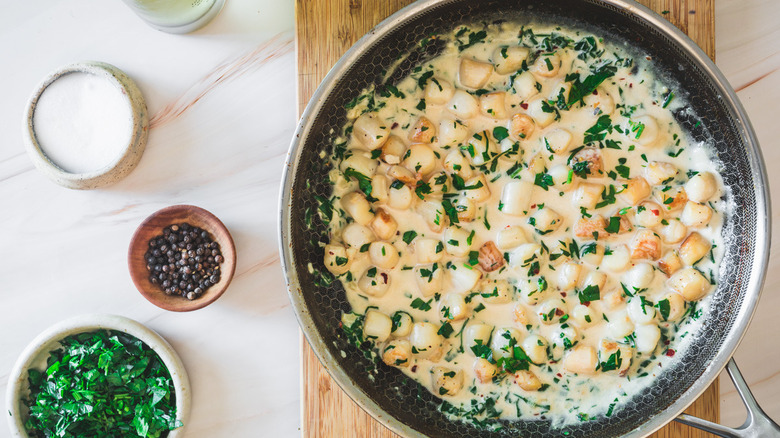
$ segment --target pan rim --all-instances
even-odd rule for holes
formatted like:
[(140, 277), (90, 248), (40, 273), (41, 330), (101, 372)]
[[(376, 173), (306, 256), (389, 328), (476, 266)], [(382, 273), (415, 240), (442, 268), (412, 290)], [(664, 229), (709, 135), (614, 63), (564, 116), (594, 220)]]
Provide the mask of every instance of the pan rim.
[[(740, 134), (747, 144), (749, 161), (756, 193), (756, 229), (755, 254), (746, 288), (748, 293), (745, 297), (728, 335), (713, 359), (697, 381), (660, 413), (628, 433), (625, 437), (643, 437), (649, 435), (674, 419), (699, 397), (719, 375), (742, 340), (755, 312), (764, 283), (771, 239), (771, 209), (766, 168), (756, 135), (745, 110), (735, 92), (713, 61), (685, 34), (656, 12), (632, 0), (590, 0), (592, 2), (623, 10), (644, 21), (667, 37), (709, 76), (712, 85), (721, 96), (724, 106), (730, 110), (740, 128)], [(379, 422), (401, 436), (408, 437), (424, 437), (425, 435), (398, 420), (366, 395), (337, 363), (324, 341), (319, 335), (302, 296), (292, 253), (291, 222), (292, 188), (301, 153), (312, 127), (308, 121), (320, 112), (331, 89), (356, 60), (386, 34), (415, 16), (435, 7), (454, 0), (421, 0), (401, 9), (381, 22), (355, 43), (333, 66), (315, 91), (302, 114), (290, 145), (283, 172), (279, 201), (280, 258), (293, 309), (304, 334), (318, 358), (334, 380), (352, 400)]]

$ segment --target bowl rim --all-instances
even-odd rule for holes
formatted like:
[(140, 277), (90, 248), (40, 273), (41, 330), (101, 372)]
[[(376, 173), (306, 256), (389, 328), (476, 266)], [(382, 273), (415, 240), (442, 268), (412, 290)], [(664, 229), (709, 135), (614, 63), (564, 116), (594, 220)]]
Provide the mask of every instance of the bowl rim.
[[(345, 52), (322, 80), (304, 109), (292, 138), (284, 166), (279, 196), (279, 247), (281, 263), (294, 313), (304, 334), (312, 349), (331, 377), (347, 395), (354, 402), (375, 419), (395, 433), (405, 437), (423, 437), (424, 435), (394, 417), (366, 394), (338, 364), (328, 345), (320, 335), (302, 294), (292, 247), (292, 218), (290, 212), (293, 195), (292, 191), (301, 153), (312, 127), (311, 121), (322, 109), (332, 88), (355, 61), (387, 33), (419, 14), (449, 0), (419, 0), (395, 12), (371, 29)], [(720, 346), (721, 350), (695, 383), (663, 411), (628, 433), (625, 437), (645, 437), (658, 430), (680, 414), (701, 395), (720, 374), (741, 341), (753, 317), (764, 283), (771, 239), (771, 205), (766, 167), (755, 131), (741, 102), (728, 81), (709, 56), (686, 34), (653, 10), (633, 0), (592, 0), (590, 1), (629, 12), (663, 33), (707, 73), (725, 105), (732, 109), (747, 143), (752, 146), (750, 164), (757, 182), (757, 235), (764, 237), (755, 241), (755, 256), (751, 277), (746, 288), (752, 292), (743, 305), (732, 329), (733, 335)]]
[[(57, 184), (73, 189), (93, 189), (114, 183), (126, 176), (135, 168), (144, 152), (147, 141), (149, 124), (148, 111), (142, 94), (134, 81), (121, 70), (111, 64), (95, 61), (83, 61), (65, 65), (50, 73), (38, 86), (28, 101), (22, 126), (25, 149), (36, 168)], [(37, 138), (33, 123), (34, 115), (37, 104), (44, 91), (55, 81), (71, 73), (81, 73), (94, 75), (108, 80), (123, 93), (131, 110), (132, 118), (130, 122), (131, 136), (129, 142), (119, 154), (106, 166), (86, 172), (69, 172), (62, 169), (46, 155)]]
[[(127, 255), (128, 270), (135, 288), (148, 301), (156, 306), (165, 310), (179, 312), (188, 312), (203, 308), (213, 303), (223, 295), (231, 283), (235, 273), (237, 262), (237, 253), (234, 240), (229, 230), (217, 216), (207, 210), (197, 206), (188, 204), (176, 204), (158, 210), (146, 217), (135, 230), (130, 240)], [(193, 213), (213, 221), (216, 225), (226, 236), (225, 242), (219, 241), (221, 251), (225, 258), (222, 265), (229, 268), (222, 271), (224, 283), (217, 292), (210, 295), (205, 295), (197, 299), (183, 301), (186, 305), (179, 307), (173, 307), (157, 298), (163, 291), (149, 291), (144, 282), (147, 273), (138, 269), (132, 258), (135, 251), (145, 250), (145, 242), (142, 242), (141, 234), (152, 222), (156, 218), (166, 213), (178, 211)], [(217, 242), (217, 237), (212, 230), (206, 230), (214, 237)]]
[(63, 320), (45, 329), (28, 344), (18, 358), (9, 376), (6, 394), (7, 416), (12, 438), (29, 438), (23, 423), (21, 394), (30, 366), (62, 339), (70, 335), (103, 329), (119, 331), (135, 337), (143, 342), (159, 356), (169, 371), (174, 387), (176, 399), (176, 417), (184, 425), (169, 432), (168, 438), (177, 438), (182, 436), (189, 419), (191, 403), (191, 388), (188, 375), (180, 357), (169, 343), (153, 330), (137, 321), (123, 316), (108, 314), (85, 314)]

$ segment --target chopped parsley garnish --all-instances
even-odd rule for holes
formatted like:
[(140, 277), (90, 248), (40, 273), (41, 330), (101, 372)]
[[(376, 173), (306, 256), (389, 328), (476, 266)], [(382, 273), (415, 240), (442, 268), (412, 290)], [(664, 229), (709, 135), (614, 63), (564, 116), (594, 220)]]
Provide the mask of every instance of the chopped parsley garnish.
[(598, 247), (596, 243), (595, 242), (591, 242), (582, 246), (579, 251), (580, 257), (583, 257), (588, 254), (597, 254)]
[(586, 60), (589, 57), (594, 59), (600, 57), (604, 52), (604, 50), (599, 50), (597, 44), (596, 38), (592, 36), (587, 36), (578, 41), (574, 46), (574, 49), (580, 52), (578, 58), (582, 60)]
[(584, 143), (591, 143), (604, 140), (606, 136), (612, 129), (611, 119), (609, 115), (601, 115), (595, 124), (585, 131), (584, 138)]
[(630, 168), (627, 166), (625, 166), (626, 160), (627, 162), (626, 158), (619, 158), (619, 163), (620, 163), (615, 169), (618, 174), (623, 178), (625, 179), (629, 179), (630, 177)]
[(318, 213), (323, 224), (327, 226), (331, 221), (333, 217), (333, 207), (332, 202), (328, 199), (322, 196), (314, 194), (314, 197), (318, 204)]
[(492, 132), (494, 137), (497, 142), (500, 142), (505, 139), (509, 137), (508, 129), (504, 127), (500, 126), (495, 126), (497, 127), (494, 127)]
[(540, 270), (540, 265), (539, 261), (534, 261), (529, 265), (528, 272), (528, 276), (530, 277), (539, 274)]
[(354, 178), (358, 181), (359, 188), (364, 194), (369, 202), (374, 202), (378, 200), (371, 196), (372, 190), (371, 178), (368, 177), (350, 167), (344, 171), (344, 175), (347, 180)]
[(580, 177), (580, 178), (587, 179), (587, 175), (591, 174), (590, 170), (590, 166), (588, 161), (581, 161), (575, 162), (571, 165), (573, 173)]
[(418, 78), (418, 86), (422, 89), (424, 89), (427, 83), (427, 81), (433, 77), (434, 73), (433, 71), (428, 71), (424, 73)]
[(392, 331), (396, 331), (399, 327), (401, 323), (401, 319), (402, 319), (404, 315), (410, 316), (405, 312), (401, 311), (397, 311), (392, 315), (391, 319), (392, 325)]
[(522, 162), (516, 162), (515, 164), (508, 169), (506, 173), (509, 177), (514, 178), (520, 178), (520, 172), (523, 168), (523, 166)]
[(578, 292), (578, 297), (580, 302), (582, 303), (600, 300), (600, 290), (598, 285), (589, 285), (582, 290)]
[(452, 334), (454, 330), (452, 326), (449, 322), (444, 322), (439, 329), (437, 333), (445, 338), (449, 338)]
[(404, 232), (402, 239), (405, 243), (409, 244), (414, 240), (417, 235), (417, 232), (413, 230), (412, 230)]
[(603, 190), (601, 196), (603, 201), (598, 202), (595, 206), (596, 210), (601, 208), (615, 203), (616, 201), (615, 194), (616, 196), (616, 190), (613, 184)]
[(554, 182), (552, 176), (546, 173), (539, 173), (535, 175), (534, 184), (540, 187), (546, 191), (548, 191), (548, 187), (553, 186)]
[(438, 263), (434, 263), (431, 268), (432, 269), (422, 268), (420, 270), (420, 275), (422, 278), (426, 278), (428, 279), (428, 283), (432, 282), (433, 278), (434, 275), (438, 268)]
[(610, 355), (606, 362), (601, 362), (600, 365), (602, 371), (606, 372), (619, 369), (622, 363), (622, 359), (620, 353), (619, 349)]
[(673, 91), (669, 91), (669, 92), (665, 97), (664, 101), (662, 105), (662, 108), (667, 108), (667, 107), (671, 102), (674, 98), (675, 96)]
[(466, 240), (467, 245), (472, 245), (473, 239), (474, 235), (475, 237), (475, 232), (476, 231), (472, 230)]
[(618, 216), (613, 216), (609, 218), (609, 220), (607, 226), (605, 226), (605, 231), (613, 234), (617, 233), (620, 229), (621, 218)]
[(402, 99), (405, 98), (405, 94), (397, 89), (398, 88), (388, 83), (378, 88), (378, 92), (380, 96), (388, 98), (394, 96)]
[(558, 109), (555, 103), (557, 102), (550, 100), (541, 100), (541, 110), (546, 113), (555, 113), (554, 121), (560, 120), (561, 117)]
[(565, 78), (566, 81), (571, 82), (571, 86), (568, 97), (568, 106), (570, 107), (577, 102), (581, 102), (584, 97), (592, 93), (603, 82), (614, 75), (618, 68), (608, 63), (603, 63), (595, 68), (592, 74), (581, 81), (579, 73), (568, 74)]
[(427, 311), (431, 309), (431, 305), (429, 304), (434, 300), (432, 299), (431, 299), (426, 302), (419, 298), (417, 298), (411, 302), (411, 307), (415, 309), (418, 309), (422, 311)]
[(432, 190), (429, 183), (421, 181), (418, 181), (415, 190), (416, 195), (422, 200), (424, 200), (425, 195), (432, 193)]
[(678, 157), (684, 150), (684, 148), (681, 148), (675, 152), (671, 152), (667, 153), (667, 155), (674, 158), (674, 157)]
[(49, 353), (46, 371), (29, 368), (30, 397), (23, 402), (31, 409), (24, 425), (30, 436), (122, 436), (159, 437), (183, 425), (176, 418), (176, 405), (174, 388), (170, 373), (156, 352), (135, 337), (120, 332), (101, 330), (68, 336), (61, 343), (61, 347)]
[(517, 342), (512, 338), (510, 338), (510, 346), (512, 355), (508, 357), (502, 357), (497, 360), (497, 365), (507, 373), (514, 373), (521, 370), (528, 370), (530, 367), (531, 360), (520, 346), (514, 345)]
[(631, 133), (635, 133), (635, 139), (639, 139), (641, 136), (645, 127), (644, 123), (640, 122), (637, 122), (630, 120), (628, 122), (631, 129), (630, 130)]
[(478, 189), (483, 187), (482, 181), (478, 181), (470, 186), (466, 185), (466, 184), (462, 177), (455, 173), (453, 173), (452, 177), (453, 187), (457, 190), (473, 190)]
[(479, 262), (478, 259), (479, 255), (479, 251), (470, 251), (468, 255), (468, 265), (472, 266), (476, 266)]
[(664, 299), (657, 302), (655, 306), (656, 307), (658, 308), (660, 313), (662, 317), (665, 321), (668, 320), (670, 312), (670, 303), (668, 299)]
[(612, 414), (619, 400), (618, 398), (614, 398), (616, 399), (610, 404), (606, 413), (605, 414), (606, 417), (611, 417)]
[(476, 32), (469, 32), (467, 41), (463, 41), (460, 37), (470, 30), (464, 27), (456, 33), (456, 44), (459, 50), (462, 51), (476, 44), (483, 42), (487, 36), (487, 32), (483, 30)]
[(493, 357), (493, 350), (487, 345), (482, 345), (483, 340), (479, 339), (475, 339), (475, 345), (472, 346), (471, 349), (475, 356), (485, 359), (492, 363), (496, 363)]

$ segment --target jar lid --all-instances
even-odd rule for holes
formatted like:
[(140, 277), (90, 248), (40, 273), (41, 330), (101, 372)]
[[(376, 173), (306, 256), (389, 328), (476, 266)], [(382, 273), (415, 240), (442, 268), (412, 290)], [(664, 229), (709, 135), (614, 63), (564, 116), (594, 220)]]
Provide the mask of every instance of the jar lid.
[(139, 161), (145, 148), (148, 134), (148, 114), (144, 99), (136, 84), (121, 70), (107, 63), (87, 61), (67, 65), (50, 74), (39, 86), (28, 103), (23, 129), (23, 134), (27, 151), (36, 168), (57, 184), (74, 189), (93, 189), (115, 183), (131, 172)]

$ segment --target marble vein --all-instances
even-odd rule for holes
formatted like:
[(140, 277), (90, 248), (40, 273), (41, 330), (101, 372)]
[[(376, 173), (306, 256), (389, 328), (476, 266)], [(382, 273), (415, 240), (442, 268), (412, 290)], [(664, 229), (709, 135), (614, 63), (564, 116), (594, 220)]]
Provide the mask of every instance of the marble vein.
[(154, 114), (150, 119), (150, 127), (154, 128), (168, 123), (185, 112), (221, 84), (234, 79), (244, 74), (260, 67), (272, 60), (292, 51), (294, 42), (289, 37), (278, 35), (254, 49), (250, 52), (231, 61), (218, 66), (206, 76), (200, 80), (183, 95)]

